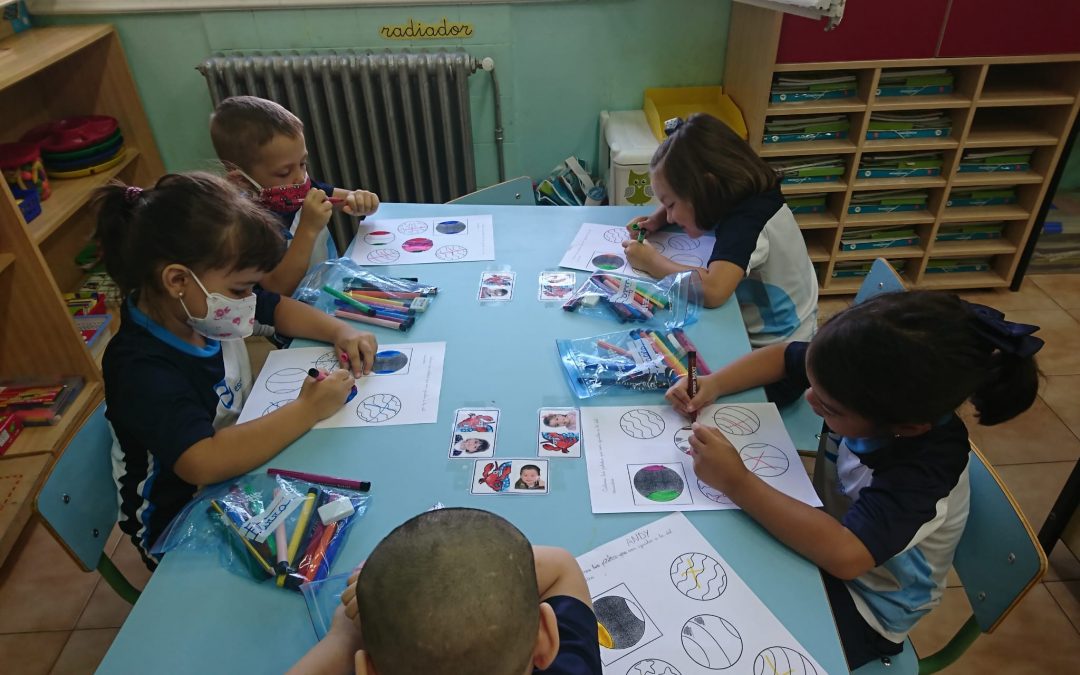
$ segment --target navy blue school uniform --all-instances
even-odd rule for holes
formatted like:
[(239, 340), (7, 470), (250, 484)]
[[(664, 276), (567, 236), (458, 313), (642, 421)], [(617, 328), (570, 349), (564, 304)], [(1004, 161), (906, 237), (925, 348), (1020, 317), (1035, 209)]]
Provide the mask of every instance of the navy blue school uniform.
[(567, 596), (553, 596), (545, 600), (552, 608), (556, 616), (560, 639), (560, 645), (558, 655), (552, 664), (545, 670), (534, 669), (533, 673), (543, 673), (547, 675), (602, 675), (603, 670), (599, 649), (597, 620), (592, 610), (580, 600)]

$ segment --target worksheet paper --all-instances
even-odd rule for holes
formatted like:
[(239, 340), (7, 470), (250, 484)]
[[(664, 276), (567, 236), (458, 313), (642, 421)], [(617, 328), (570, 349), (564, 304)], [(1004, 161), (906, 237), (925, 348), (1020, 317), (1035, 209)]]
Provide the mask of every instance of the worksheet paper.
[[(437, 422), (445, 349), (445, 342), (381, 345), (377, 354), (373, 373), (355, 380), (356, 395), (332, 416), (316, 424), (315, 428), (382, 426)], [(310, 367), (330, 371), (340, 366), (338, 353), (328, 346), (273, 351), (269, 354), (238, 419), (242, 423), (263, 416), (296, 399)]]
[(490, 215), (368, 220), (361, 223), (349, 251), (350, 257), (360, 265), (396, 265), (494, 260), (495, 255), (492, 219)]
[[(601, 271), (648, 277), (647, 275), (631, 267), (625, 256), (622, 242), (630, 238), (625, 226), (584, 223), (560, 262), (560, 267), (589, 271)], [(696, 239), (682, 233), (669, 232), (659, 232), (648, 235), (647, 242), (667, 258), (678, 264), (706, 268), (715, 243), (715, 237), (706, 234)]]
[(599, 627), (601, 659), (605, 675), (688, 675), (718, 671), (735, 675), (827, 675), (825, 671), (685, 516), (676, 512), (576, 558), (587, 581)]
[[(692, 458), (687, 454), (691, 432), (688, 420), (668, 406), (637, 406), (633, 407), (581, 407), (581, 426), (593, 513), (690, 511), (738, 508), (727, 496), (702, 482), (694, 475)], [(822, 505), (773, 403), (739, 403), (709, 406), (699, 412), (698, 422), (718, 428), (736, 448), (747, 468), (781, 492), (815, 507)]]

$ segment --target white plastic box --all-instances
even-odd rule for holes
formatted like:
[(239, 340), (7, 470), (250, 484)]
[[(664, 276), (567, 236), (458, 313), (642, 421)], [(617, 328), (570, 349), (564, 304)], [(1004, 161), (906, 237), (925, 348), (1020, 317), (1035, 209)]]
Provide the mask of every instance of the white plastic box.
[(602, 112), (600, 116), (603, 139), (600, 150), (600, 162), (611, 205), (659, 205), (653, 194), (649, 173), (649, 163), (659, 144), (649, 126), (643, 110)]

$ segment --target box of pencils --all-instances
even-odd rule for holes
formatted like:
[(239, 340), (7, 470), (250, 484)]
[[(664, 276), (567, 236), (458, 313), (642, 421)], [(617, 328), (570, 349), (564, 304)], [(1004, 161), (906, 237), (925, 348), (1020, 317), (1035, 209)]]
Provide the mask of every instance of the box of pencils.
[(696, 320), (703, 304), (703, 292), (700, 277), (696, 272), (689, 271), (676, 273), (655, 281), (623, 275), (596, 271), (570, 297), (562, 306), (565, 311), (583, 314), (604, 316), (622, 323), (640, 324), (651, 327), (668, 327), (689, 325)]

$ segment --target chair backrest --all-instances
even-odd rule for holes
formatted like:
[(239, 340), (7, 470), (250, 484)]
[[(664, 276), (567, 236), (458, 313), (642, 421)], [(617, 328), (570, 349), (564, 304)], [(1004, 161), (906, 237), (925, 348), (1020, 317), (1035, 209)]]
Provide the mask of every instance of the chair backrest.
[(70, 442), (55, 463), (35, 501), (35, 508), (46, 525), (85, 571), (96, 570), (107, 540), (118, 517), (118, 505), (116, 489), (112, 476), (111, 455), (112, 438), (108, 423), (104, 416), (105, 404), (101, 403), (89, 417)]
[(969, 470), (971, 495), (969, 518), (955, 554), (953, 565), (962, 582), (980, 630), (992, 632), (1008, 613), (1039, 580), (1047, 570), (1047, 559), (1034, 532), (1011, 495), (994, 470), (973, 445), (969, 458)]
[(536, 202), (531, 178), (527, 176), (522, 176), (484, 188), (449, 201), (448, 204), (491, 205), (526, 205), (535, 206)]
[(879, 258), (874, 261), (868, 274), (862, 283), (853, 304), (859, 304), (880, 294), (895, 292), (902, 292), (906, 290), (904, 283), (898, 274), (884, 258)]

